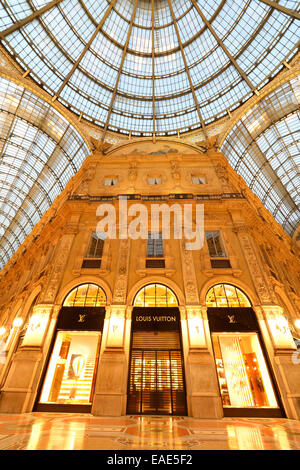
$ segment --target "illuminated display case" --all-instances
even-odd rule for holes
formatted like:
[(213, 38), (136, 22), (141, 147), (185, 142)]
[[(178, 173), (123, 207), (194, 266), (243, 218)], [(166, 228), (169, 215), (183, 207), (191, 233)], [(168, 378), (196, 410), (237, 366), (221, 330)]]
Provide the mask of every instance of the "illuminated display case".
[(257, 333), (216, 333), (212, 335), (219, 383), (223, 407), (248, 408), (254, 407), (261, 408), (278, 408), (278, 405), (270, 377), (258, 338)]
[(59, 314), (56, 326), (56, 330), (51, 353), (46, 369), (38, 400), (35, 409), (39, 411), (90, 411), (92, 406), (93, 394), (98, 364), (103, 326), (104, 322), (106, 297), (102, 289), (95, 284), (84, 284), (75, 288), (67, 295)]
[(250, 302), (246, 295), (237, 287), (226, 284), (220, 284), (213, 287), (208, 291), (206, 300), (207, 304), (207, 314), (209, 322), (216, 365), (216, 369), (223, 408), (224, 416), (258, 416), (282, 417), (283, 413), (280, 398), (272, 374), (268, 358), (265, 352), (257, 319)]
[(101, 332), (96, 332), (59, 331), (57, 335), (54, 347), (41, 394), (40, 403), (90, 405), (92, 402), (92, 397), (99, 352), (99, 348), (101, 337)]

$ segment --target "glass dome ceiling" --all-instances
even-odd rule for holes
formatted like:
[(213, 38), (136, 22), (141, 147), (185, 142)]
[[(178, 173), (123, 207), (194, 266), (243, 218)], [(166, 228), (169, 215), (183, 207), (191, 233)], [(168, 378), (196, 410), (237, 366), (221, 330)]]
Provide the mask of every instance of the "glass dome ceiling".
[(243, 178), (252, 191), (259, 197), (264, 205), (291, 236), (300, 222), (300, 114), (299, 110), (300, 96), (300, 76), (287, 82), (260, 101), (240, 119), (228, 134), (221, 149), (231, 165)]
[(77, 172), (89, 151), (88, 147), (81, 136), (73, 126), (59, 113), (54, 108), (34, 94), (13, 82), (0, 77), (0, 269), (5, 265), (52, 204), (54, 200), (61, 192), (71, 178)]
[(296, 52), (299, 33), (296, 24), (300, 16), (298, 12), (300, 1), (282, 0), (278, 3), (270, 0), (102, 0), (17, 0), (0, 0), (0, 39), (9, 52), (40, 86), (75, 113), (103, 128), (105, 136), (107, 130), (136, 135), (169, 135), (185, 132), (205, 126), (232, 111), (260, 90), (283, 67), (282, 63), (291, 59)]

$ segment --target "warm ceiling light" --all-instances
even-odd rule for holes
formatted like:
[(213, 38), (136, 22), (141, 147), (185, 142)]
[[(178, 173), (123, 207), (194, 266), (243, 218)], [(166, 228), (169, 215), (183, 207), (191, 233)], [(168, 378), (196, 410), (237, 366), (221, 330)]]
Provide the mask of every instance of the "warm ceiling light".
[(6, 328), (5, 327), (1, 327), (0, 330), (0, 336), (4, 335), (6, 331)]
[(300, 330), (300, 319), (297, 319), (297, 321), (296, 319), (294, 323), (296, 328)]
[(20, 327), (23, 323), (23, 322), (22, 318), (15, 318), (13, 322), (13, 326), (16, 327)]

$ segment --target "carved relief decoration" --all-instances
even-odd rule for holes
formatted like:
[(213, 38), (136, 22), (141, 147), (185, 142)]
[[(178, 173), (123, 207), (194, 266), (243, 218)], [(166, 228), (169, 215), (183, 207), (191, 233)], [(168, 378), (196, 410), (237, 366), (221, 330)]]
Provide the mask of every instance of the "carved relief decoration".
[(128, 278), (128, 274), (130, 239), (125, 239), (120, 241), (119, 262), (118, 260), (117, 278), (115, 284), (114, 292), (113, 297), (113, 304), (126, 304), (126, 299)]
[(185, 249), (185, 240), (181, 244), (182, 271), (184, 283), (186, 302), (188, 304), (199, 304), (199, 298), (196, 278), (193, 260), (192, 255), (192, 251)]
[(272, 291), (270, 292), (267, 286), (262, 272), (259, 265), (258, 259), (255, 253), (250, 240), (248, 234), (244, 233), (239, 233), (239, 237), (245, 257), (247, 261), (250, 273), (255, 284), (257, 292), (262, 303), (277, 303)]
[(46, 287), (43, 294), (43, 302), (48, 303), (54, 303), (60, 280), (61, 280), (68, 257), (73, 242), (74, 234), (69, 234), (63, 236), (59, 243), (59, 246), (54, 259), (53, 264), (47, 279), (45, 283)]

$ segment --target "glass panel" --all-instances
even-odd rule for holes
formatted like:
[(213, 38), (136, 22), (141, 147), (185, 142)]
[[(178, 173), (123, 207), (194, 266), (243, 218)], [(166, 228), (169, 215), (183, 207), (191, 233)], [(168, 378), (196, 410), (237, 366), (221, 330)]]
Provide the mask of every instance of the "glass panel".
[(145, 292), (145, 307), (155, 307), (156, 305), (156, 297), (155, 288), (155, 284), (147, 286), (146, 285)]
[(212, 334), (218, 376), (223, 406), (228, 407), (245, 408), (252, 407), (261, 408), (265, 407), (270, 408), (278, 408), (277, 402), (264, 356), (256, 333), (239, 333), (229, 334)]
[(177, 299), (174, 293), (170, 289), (163, 285), (159, 284), (153, 284), (146, 286), (139, 291), (136, 296), (134, 302), (134, 306), (141, 307), (170, 307), (174, 306), (174, 307), (178, 305)]
[(230, 285), (225, 285), (227, 286), (224, 286), (228, 304), (229, 307), (236, 307), (236, 308), (240, 307), (239, 300), (237, 296), (237, 291), (235, 287)]
[(176, 306), (178, 305), (176, 297), (173, 292), (169, 289), (167, 287), (167, 303), (168, 307)]
[(60, 331), (57, 335), (42, 391), (40, 403), (65, 404), (91, 404), (95, 378), (96, 369), (101, 333), (95, 332), (88, 332)]
[(238, 289), (236, 289), (237, 294), (239, 299), (240, 307), (249, 307), (249, 301), (245, 294), (241, 291)]
[(75, 304), (74, 303), (77, 291), (77, 288), (76, 288), (71, 291), (71, 292), (67, 297), (65, 300), (63, 305), (66, 306), (71, 307)]
[(224, 257), (226, 256), (221, 237), (219, 232), (207, 232), (205, 233), (210, 256), (211, 257)]
[(219, 307), (228, 307), (228, 303), (227, 298), (225, 293), (225, 289), (223, 284), (219, 284), (221, 285), (214, 286), (214, 291), (216, 299), (217, 305)]
[(251, 307), (251, 303), (245, 294), (239, 289), (234, 286), (227, 284), (218, 284), (211, 288), (208, 292), (206, 298), (206, 303), (207, 307), (233, 307), (237, 308), (242, 307)]
[(206, 306), (209, 307), (217, 307), (217, 304), (214, 291), (214, 288), (211, 288), (208, 292), (206, 298)]
[(76, 298), (74, 302), (74, 306), (79, 307), (84, 306), (86, 298), (89, 285), (87, 284), (85, 284), (78, 287), (76, 295)]
[(163, 307), (167, 306), (167, 296), (166, 287), (161, 285), (156, 285), (156, 306), (159, 307)]
[(95, 255), (97, 244), (98, 239), (96, 234), (92, 234), (88, 251), (87, 256), (88, 258), (92, 258), (96, 256)]
[(75, 307), (84, 307), (82, 306), (91, 307), (98, 307), (106, 305), (106, 296), (103, 290), (98, 286), (94, 284), (84, 284), (77, 287), (73, 290), (71, 292), (66, 298), (62, 306)]
[(145, 289), (143, 289), (135, 296), (134, 306), (143, 307), (145, 306)]
[(97, 296), (96, 305), (95, 305), (96, 307), (105, 306), (106, 304), (106, 296), (104, 291), (100, 288), (98, 288), (98, 292)]
[(87, 293), (85, 301), (85, 307), (94, 307), (96, 303), (97, 296), (98, 290), (98, 286), (90, 284), (89, 284)]

